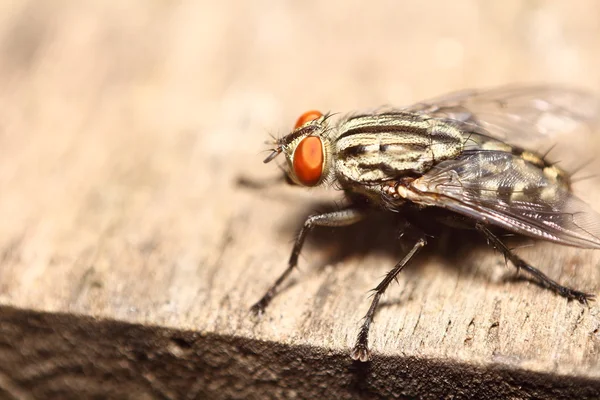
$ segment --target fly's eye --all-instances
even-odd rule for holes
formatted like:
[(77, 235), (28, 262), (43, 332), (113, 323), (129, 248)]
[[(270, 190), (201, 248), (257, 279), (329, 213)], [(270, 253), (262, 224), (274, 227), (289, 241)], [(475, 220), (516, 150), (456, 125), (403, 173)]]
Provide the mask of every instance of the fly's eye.
[(315, 120), (323, 116), (323, 114), (319, 111), (315, 110), (311, 110), (304, 113), (300, 116), (296, 122), (294, 129), (297, 129), (302, 126), (308, 122)]
[(306, 186), (313, 186), (317, 184), (322, 176), (324, 159), (322, 142), (320, 138), (315, 136), (308, 136), (300, 141), (294, 152), (293, 161), (293, 170), (300, 183)]

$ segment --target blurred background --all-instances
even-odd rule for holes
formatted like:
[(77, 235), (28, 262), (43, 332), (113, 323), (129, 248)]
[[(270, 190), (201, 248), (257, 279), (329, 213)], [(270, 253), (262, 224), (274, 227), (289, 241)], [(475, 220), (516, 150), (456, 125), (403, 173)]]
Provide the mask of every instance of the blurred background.
[[(252, 199), (254, 195), (240, 194), (235, 182), (240, 172), (260, 179), (274, 176), (275, 167), (262, 165), (268, 133), (281, 134), (290, 129), (299, 114), (310, 108), (340, 113), (387, 104), (399, 106), (453, 90), (516, 83), (562, 83), (600, 92), (600, 3), (596, 1), (370, 1), (189, 1), (131, 0), (123, 2), (99, 0), (5, 1), (0, 2), (0, 245), (4, 250), (0, 300), (17, 305), (48, 309), (68, 309), (99, 313), (136, 314), (122, 304), (163, 303), (169, 312), (189, 307), (220, 280), (202, 276), (201, 266), (219, 259), (213, 252), (227, 235), (227, 222), (255, 214), (283, 218), (293, 202), (275, 209)], [(145, 279), (172, 284), (148, 298), (143, 283), (126, 278), (142, 276), (150, 263), (156, 266)], [(279, 261), (287, 258), (287, 239), (274, 256)], [(242, 236), (238, 244), (242, 250), (257, 245)], [(174, 288), (180, 284), (195, 287), (192, 296)], [(262, 222), (261, 231), (270, 232), (271, 221)], [(46, 291), (31, 290), (33, 284), (46, 285)], [(72, 281), (85, 282), (74, 293)], [(264, 271), (272, 279), (274, 264)], [(177, 260), (159, 255), (177, 254)], [(128, 297), (117, 295), (127, 289)]]

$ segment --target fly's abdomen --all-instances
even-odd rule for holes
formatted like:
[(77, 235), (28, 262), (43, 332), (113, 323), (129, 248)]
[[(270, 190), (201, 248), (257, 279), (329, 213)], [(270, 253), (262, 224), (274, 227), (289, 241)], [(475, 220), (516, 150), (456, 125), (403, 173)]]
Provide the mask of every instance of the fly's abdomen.
[(463, 132), (450, 124), (440, 120), (429, 119), (423, 116), (410, 113), (395, 112), (351, 117), (339, 123), (334, 149), (335, 170), (339, 180), (366, 184), (386, 181), (406, 175), (423, 174), (440, 161), (456, 158), (462, 153), (464, 141)]
[(492, 151), (509, 153), (515, 156), (514, 162), (530, 167), (538, 173), (550, 184), (556, 185), (564, 188), (570, 191), (570, 179), (569, 174), (554, 164), (545, 159), (543, 156), (532, 151), (521, 148), (517, 146), (513, 146), (498, 140), (488, 137), (476, 134), (470, 134), (466, 137), (465, 144), (465, 151), (479, 150), (486, 151)]

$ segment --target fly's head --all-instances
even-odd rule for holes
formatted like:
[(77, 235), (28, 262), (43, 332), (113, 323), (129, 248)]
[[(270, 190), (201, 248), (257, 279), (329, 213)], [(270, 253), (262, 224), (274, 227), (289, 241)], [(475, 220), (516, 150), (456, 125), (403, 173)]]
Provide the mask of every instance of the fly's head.
[(282, 152), (286, 159), (286, 172), (291, 180), (300, 185), (311, 187), (320, 185), (329, 180), (332, 162), (331, 157), (331, 142), (329, 137), (330, 129), (327, 121), (330, 115), (324, 115), (317, 111), (308, 111), (300, 116), (293, 131), (287, 135), (277, 140), (271, 154), (265, 159), (264, 164), (269, 162)]

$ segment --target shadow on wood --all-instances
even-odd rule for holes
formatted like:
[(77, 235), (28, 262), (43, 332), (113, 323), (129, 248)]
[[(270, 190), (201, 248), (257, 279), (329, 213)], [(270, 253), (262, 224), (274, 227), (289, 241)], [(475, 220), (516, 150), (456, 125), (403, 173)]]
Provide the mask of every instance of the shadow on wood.
[(0, 361), (2, 396), (22, 399), (33, 398), (158, 398), (181, 399), (264, 398), (335, 398), (339, 399), (368, 398), (410, 398), (437, 399), (451, 393), (473, 398), (554, 398), (558, 392), (564, 397), (583, 399), (594, 397), (600, 389), (600, 382), (576, 377), (551, 375), (510, 368), (491, 367), (485, 368), (467, 364), (411, 357), (375, 357), (371, 363), (352, 362), (348, 356), (309, 346), (290, 346), (272, 342), (138, 325), (71, 315), (42, 313), (2, 307), (0, 311), (0, 339), (2, 354)]

